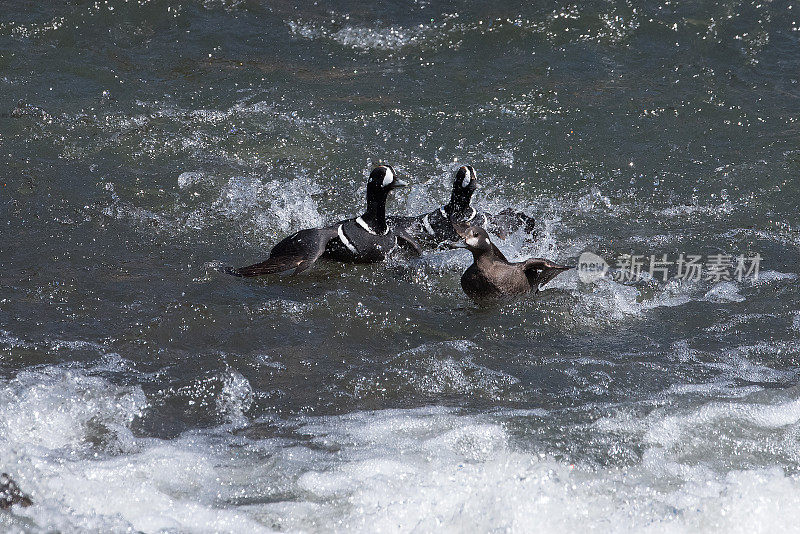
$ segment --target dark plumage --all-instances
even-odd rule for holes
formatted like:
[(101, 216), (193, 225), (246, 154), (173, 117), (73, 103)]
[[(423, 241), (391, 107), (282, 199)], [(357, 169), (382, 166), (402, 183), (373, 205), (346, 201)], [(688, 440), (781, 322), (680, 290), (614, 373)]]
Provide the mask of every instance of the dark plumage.
[(535, 220), (524, 213), (508, 208), (495, 215), (478, 211), (470, 205), (472, 196), (477, 188), (477, 176), (473, 166), (467, 165), (459, 167), (454, 176), (453, 187), (449, 203), (436, 210), (422, 215), (405, 217), (395, 216), (388, 218), (388, 224), (396, 232), (419, 246), (434, 248), (446, 242), (460, 239), (458, 227), (470, 225), (482, 227), (503, 238), (520, 228), (535, 237)]
[(390, 251), (396, 247), (399, 239), (406, 239), (394, 233), (387, 225), (385, 213), (386, 200), (390, 191), (408, 184), (398, 178), (393, 168), (388, 165), (382, 165), (372, 170), (367, 186), (367, 207), (365, 213), (359, 217), (342, 221), (332, 226), (302, 230), (284, 239), (274, 246), (269, 257), (266, 261), (231, 271), (231, 274), (248, 277), (284, 272), (293, 269), (293, 275), (306, 270), (321, 257), (343, 262), (356, 263), (370, 263), (382, 261)]
[(24, 507), (32, 506), (32, 502), (30, 497), (22, 492), (14, 480), (6, 473), (2, 473), (0, 476), (0, 509), (8, 509), (13, 505), (18, 504)]
[(559, 265), (543, 258), (533, 258), (520, 262), (510, 263), (491, 242), (487, 233), (483, 228), (473, 226), (466, 229), (464, 233), (464, 245), (450, 244), (453, 246), (466, 248), (472, 252), (474, 262), (464, 273), (461, 278), (461, 285), (465, 293), (476, 302), (485, 303), (510, 299), (537, 290), (556, 276), (571, 267)]

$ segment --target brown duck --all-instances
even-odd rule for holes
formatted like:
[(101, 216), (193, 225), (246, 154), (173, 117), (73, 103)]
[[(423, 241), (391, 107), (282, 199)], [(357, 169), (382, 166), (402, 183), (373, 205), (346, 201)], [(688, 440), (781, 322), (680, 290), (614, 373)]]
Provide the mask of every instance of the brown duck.
[(519, 262), (509, 262), (491, 241), (486, 231), (480, 227), (470, 226), (463, 231), (464, 240), (461, 244), (453, 243), (449, 245), (454, 248), (465, 248), (472, 252), (474, 261), (461, 277), (461, 285), (465, 293), (473, 300), (480, 303), (488, 303), (506, 300), (535, 291), (562, 272), (571, 268), (557, 264), (542, 258), (532, 258)]

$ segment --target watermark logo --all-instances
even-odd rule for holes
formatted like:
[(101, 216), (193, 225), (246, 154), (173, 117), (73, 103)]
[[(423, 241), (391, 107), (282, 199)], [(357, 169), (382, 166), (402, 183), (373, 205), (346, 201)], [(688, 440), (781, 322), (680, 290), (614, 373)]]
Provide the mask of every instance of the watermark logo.
[(671, 256), (667, 254), (653, 255), (622, 254), (612, 264), (613, 268), (601, 257), (589, 251), (580, 254), (577, 270), (580, 280), (587, 283), (598, 280), (608, 275), (613, 280), (621, 283), (638, 281), (643, 278), (665, 282), (670, 279), (693, 281), (702, 281), (716, 282), (736, 280), (740, 282), (746, 278), (757, 280), (759, 276), (761, 257), (759, 253), (752, 256), (720, 254), (711, 254), (706, 256), (682, 253)]
[(608, 263), (601, 257), (591, 252), (586, 251), (581, 254), (578, 261), (577, 271), (579, 277), (582, 282), (589, 283), (604, 277), (609, 269)]

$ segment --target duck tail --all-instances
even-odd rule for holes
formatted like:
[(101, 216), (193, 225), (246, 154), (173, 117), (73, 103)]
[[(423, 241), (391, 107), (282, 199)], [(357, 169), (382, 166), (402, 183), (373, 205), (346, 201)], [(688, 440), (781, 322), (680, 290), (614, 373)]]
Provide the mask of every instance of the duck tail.
[(561, 273), (573, 268), (574, 267), (561, 265), (542, 258), (535, 258), (525, 261), (525, 273), (531, 286), (537, 289), (546, 284)]
[(537, 282), (537, 286), (540, 287), (544, 285), (550, 281), (558, 275), (564, 272), (573, 268), (574, 267), (553, 264), (552, 266), (545, 267), (539, 274)]
[(238, 277), (242, 277), (243, 275), (239, 273), (239, 269), (228, 265), (223, 266), (216, 267), (217, 272), (224, 274)]
[(295, 269), (295, 274), (306, 268), (303, 261), (296, 258), (276, 257), (271, 257), (265, 261), (236, 269), (232, 269), (227, 273), (240, 277), (252, 277), (264, 275), (280, 273), (288, 270)]

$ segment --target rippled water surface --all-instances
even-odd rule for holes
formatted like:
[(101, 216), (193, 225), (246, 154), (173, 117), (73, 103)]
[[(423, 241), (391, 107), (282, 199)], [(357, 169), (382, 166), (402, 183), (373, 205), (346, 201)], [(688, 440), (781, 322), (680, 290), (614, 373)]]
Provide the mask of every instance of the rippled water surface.
[[(33, 507), (0, 513), (0, 529), (29, 532), (274, 532), (533, 532), (740, 532), (794, 530), (800, 521), (800, 290), (800, 185), (800, 4), (778, 0), (511, 2), (359, 2), (166, 1), (41, 2), (0, 0), (0, 464), (36, 502)], [(217, 266), (252, 264), (286, 233), (359, 214), (370, 168), (389, 161), (414, 184), (390, 198), (389, 213), (422, 213), (447, 201), (452, 173), (462, 162), (475, 165), (481, 185), (474, 203), (491, 212), (511, 206), (536, 217), (539, 236), (535, 241), (517, 232), (498, 244), (511, 257), (545, 256), (570, 265), (587, 249), (610, 260), (624, 254), (761, 255), (760, 277), (732, 281), (655, 279), (581, 281), (575, 271), (560, 276), (539, 295), (496, 308), (478, 308), (462, 294), (458, 278), (472, 259), (464, 251), (432, 252), (368, 267), (321, 264), (297, 278), (237, 279), (218, 273)]]

